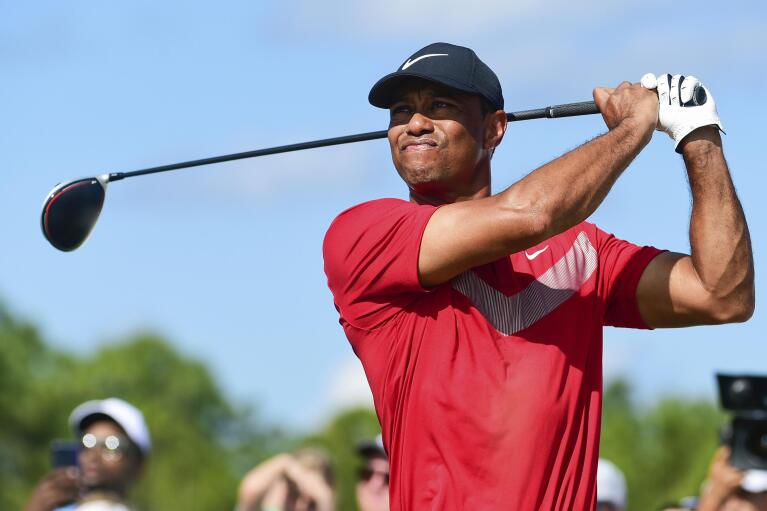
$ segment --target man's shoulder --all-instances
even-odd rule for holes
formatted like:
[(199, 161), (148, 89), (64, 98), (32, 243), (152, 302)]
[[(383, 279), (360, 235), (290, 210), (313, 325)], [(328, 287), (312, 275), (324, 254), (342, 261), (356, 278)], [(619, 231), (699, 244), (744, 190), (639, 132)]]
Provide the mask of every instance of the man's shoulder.
[(379, 222), (388, 215), (395, 211), (406, 210), (419, 207), (418, 205), (401, 199), (391, 198), (382, 198), (364, 202), (351, 207), (338, 214), (331, 223), (325, 235), (325, 245), (333, 238), (339, 236), (343, 237), (348, 236), (350, 231), (356, 231), (364, 229), (374, 223)]
[(331, 224), (330, 228), (340, 221), (351, 218), (374, 217), (394, 208), (409, 207), (418, 207), (417, 205), (402, 199), (394, 198), (381, 198), (368, 201), (349, 207), (337, 215)]

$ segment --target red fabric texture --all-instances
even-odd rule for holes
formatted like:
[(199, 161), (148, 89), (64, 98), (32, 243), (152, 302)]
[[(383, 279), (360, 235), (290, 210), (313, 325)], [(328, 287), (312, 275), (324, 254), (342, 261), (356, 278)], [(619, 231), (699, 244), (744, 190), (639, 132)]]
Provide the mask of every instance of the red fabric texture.
[(643, 270), (659, 250), (622, 241), (585, 222), (532, 248), (469, 271), (446, 284), (427, 290), (419, 284), (417, 266), (422, 234), (435, 208), (393, 199), (382, 199), (361, 204), (340, 214), (329, 228), (323, 247), (325, 270), (344, 331), (362, 363), (372, 391), (391, 465), (391, 509), (395, 511), (446, 510), (585, 510), (594, 508), (601, 410), (603, 324), (646, 329), (636, 305), (636, 287)]

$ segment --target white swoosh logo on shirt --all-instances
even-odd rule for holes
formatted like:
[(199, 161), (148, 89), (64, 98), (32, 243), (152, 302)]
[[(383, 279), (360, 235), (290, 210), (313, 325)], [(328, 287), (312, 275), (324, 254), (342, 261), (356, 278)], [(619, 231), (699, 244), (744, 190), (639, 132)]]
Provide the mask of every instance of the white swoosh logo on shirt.
[(528, 254), (525, 250), (525, 254), (528, 260), (532, 261), (533, 260), (539, 255), (548, 249), (549, 247), (547, 244), (545, 247), (539, 250), (532, 253), (533, 254)]
[(440, 56), (448, 56), (448, 54), (427, 54), (418, 57), (412, 60), (412, 62), (409, 58), (403, 65), (401, 69), (401, 70), (405, 70), (406, 69), (415, 63), (423, 59), (431, 57)]
[(470, 300), (474, 306), (499, 333), (509, 336), (525, 329), (552, 312), (578, 291), (594, 273), (598, 265), (598, 255), (585, 232), (581, 232), (567, 253), (544, 273), (518, 293), (508, 296), (488, 284), (470, 269), (452, 280), (452, 287)]

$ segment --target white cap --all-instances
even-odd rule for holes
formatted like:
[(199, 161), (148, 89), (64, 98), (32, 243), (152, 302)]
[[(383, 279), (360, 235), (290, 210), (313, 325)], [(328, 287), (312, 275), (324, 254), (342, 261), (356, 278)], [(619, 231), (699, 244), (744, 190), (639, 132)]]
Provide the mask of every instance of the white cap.
[(76, 407), (70, 415), (69, 422), (71, 429), (78, 435), (82, 433), (82, 423), (89, 417), (99, 414), (107, 416), (121, 427), (129, 438), (140, 450), (145, 457), (151, 452), (151, 441), (149, 432), (143, 415), (136, 407), (121, 399), (112, 397), (102, 400), (94, 400), (83, 403)]
[(767, 492), (767, 471), (763, 470), (746, 470), (744, 473), (744, 477), (740, 485), (743, 490), (750, 493), (758, 493)]
[(597, 502), (602, 503), (609, 503), (620, 509), (625, 509), (627, 501), (626, 495), (627, 493), (625, 479), (623, 473), (611, 462), (605, 459), (598, 459), (597, 480)]

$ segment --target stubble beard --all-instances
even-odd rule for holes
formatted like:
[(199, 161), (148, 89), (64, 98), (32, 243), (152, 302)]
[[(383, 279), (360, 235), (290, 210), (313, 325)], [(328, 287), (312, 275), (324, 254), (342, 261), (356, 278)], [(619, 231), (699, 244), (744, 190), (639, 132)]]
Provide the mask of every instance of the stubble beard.
[(428, 195), (430, 191), (435, 191), (444, 188), (445, 182), (451, 171), (450, 167), (442, 162), (418, 162), (405, 168), (399, 168), (397, 169), (400, 176), (410, 189), (420, 194), (424, 194)]

